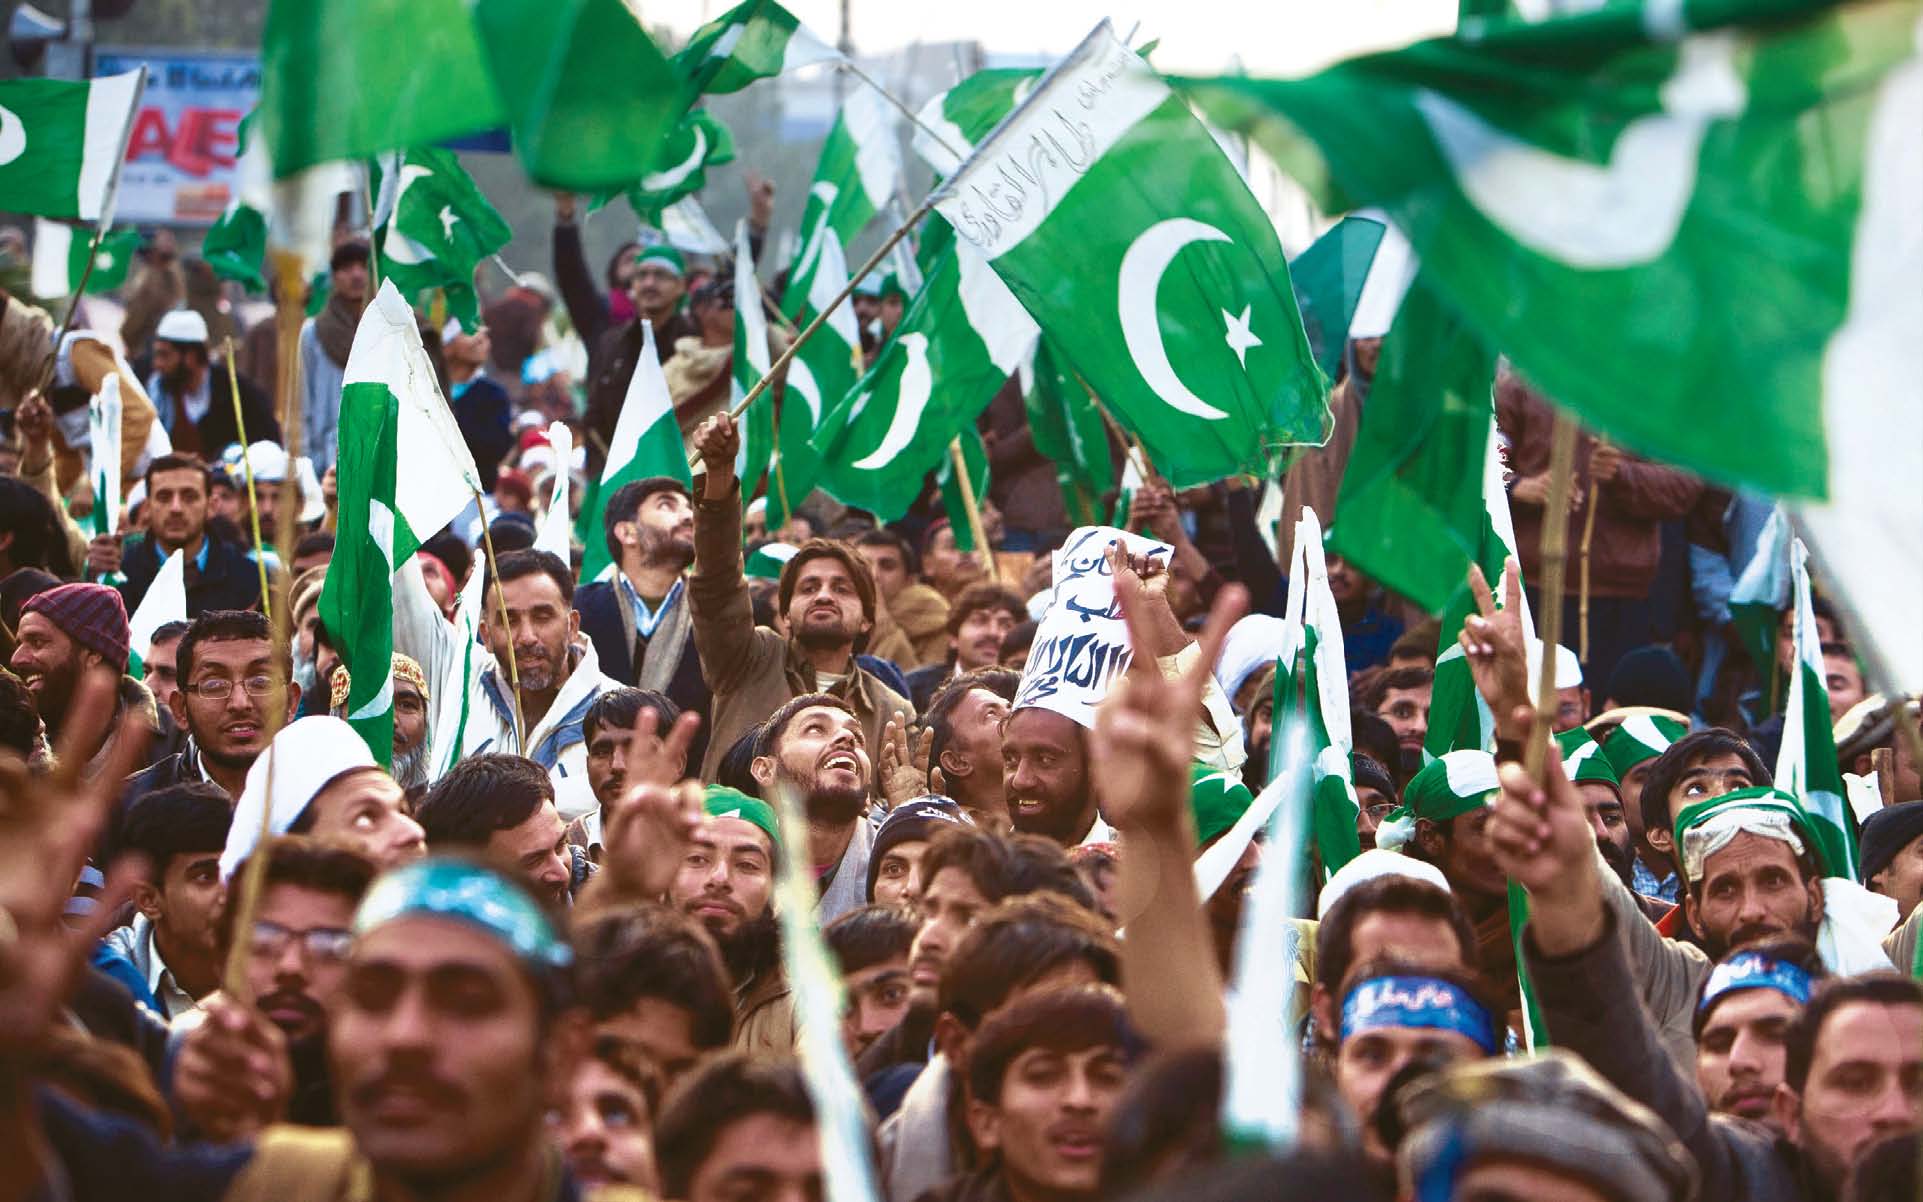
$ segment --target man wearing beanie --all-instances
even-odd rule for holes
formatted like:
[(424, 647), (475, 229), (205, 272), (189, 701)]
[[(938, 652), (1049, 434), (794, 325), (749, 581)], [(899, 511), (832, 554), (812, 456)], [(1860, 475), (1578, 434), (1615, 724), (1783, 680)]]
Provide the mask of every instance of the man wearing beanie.
[(959, 804), (945, 797), (931, 794), (911, 799), (890, 812), (877, 829), (868, 860), (866, 894), (868, 902), (911, 907), (918, 901), (924, 882), (920, 864), (930, 839), (946, 825), (973, 825)]
[(1875, 811), (1862, 824), (1859, 834), (1862, 880), (1873, 891), (1891, 897), (1898, 905), (1899, 923), (1909, 917), (1923, 897), (1923, 801), (1907, 801)]
[[(9, 666), (24, 679), (45, 724), (50, 742), (58, 743), (70, 706), (84, 673), (101, 665), (123, 675), (127, 665), (130, 639), (128, 618), (119, 591), (101, 584), (73, 583), (58, 586), (35, 595), (24, 604), (18, 629), (18, 644)], [(123, 677), (116, 714), (128, 704), (139, 705), (152, 725), (156, 719), (151, 696), (139, 683)], [(111, 722), (101, 728), (101, 743), (83, 749), (89, 762), (103, 752), (118, 724)]]

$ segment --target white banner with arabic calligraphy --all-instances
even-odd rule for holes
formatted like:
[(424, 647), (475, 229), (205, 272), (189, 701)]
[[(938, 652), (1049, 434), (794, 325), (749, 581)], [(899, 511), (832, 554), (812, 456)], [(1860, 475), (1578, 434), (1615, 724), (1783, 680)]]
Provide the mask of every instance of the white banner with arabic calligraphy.
[(1114, 585), (1105, 557), (1108, 548), (1119, 539), (1132, 555), (1153, 557), (1166, 566), (1173, 549), (1167, 544), (1107, 526), (1079, 527), (1053, 555), (1053, 583), (1049, 605), (1041, 620), (1027, 662), (1014, 708), (1039, 707), (1054, 711), (1088, 728), (1093, 726), (1095, 708), (1127, 668), (1132, 657), (1126, 625), (1115, 602)]

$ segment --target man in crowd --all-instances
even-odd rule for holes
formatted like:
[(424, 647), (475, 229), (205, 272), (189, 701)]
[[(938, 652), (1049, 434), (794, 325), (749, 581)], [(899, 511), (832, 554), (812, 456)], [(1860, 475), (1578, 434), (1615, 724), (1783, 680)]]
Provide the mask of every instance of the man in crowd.
[(191, 627), (191, 622), (177, 620), (165, 623), (155, 629), (148, 647), (143, 655), (143, 681), (153, 695), (158, 709), (167, 713), (171, 718), (173, 697), (179, 692), (177, 656), (180, 641)]
[(957, 803), (935, 794), (912, 799), (892, 809), (876, 830), (868, 862), (867, 898), (870, 902), (913, 910), (918, 905), (925, 882), (923, 870), (927, 849), (935, 834), (951, 825), (970, 825), (971, 820)]
[[(586, 746), (587, 780), (596, 805), (570, 823), (569, 842), (585, 851), (590, 861), (601, 862), (604, 817), (626, 795), (630, 764), (653, 763), (669, 750), (666, 737), (682, 712), (672, 701), (657, 692), (636, 688), (617, 688), (599, 694), (585, 714), (581, 725)], [(686, 755), (661, 765), (669, 780), (680, 780), (686, 775)], [(653, 714), (653, 726), (642, 745), (637, 746), (636, 722), (645, 710)]]
[(1424, 763), (1422, 752), (1427, 732), (1434, 672), (1425, 668), (1414, 667), (1387, 670), (1380, 674), (1357, 699), (1360, 708), (1386, 721), (1395, 732), (1405, 773), (1412, 776)]
[(1774, 1122), (1774, 1096), (1784, 1080), (1787, 1032), (1808, 1002), (1817, 982), (1829, 976), (1814, 948), (1803, 940), (1789, 935), (1741, 945), (1721, 958), (1704, 982), (1703, 993), (1695, 1008), (1696, 1082), (1712, 1111), (1764, 1122)]
[(868, 563), (874, 577), (878, 596), (877, 620), (870, 646), (877, 653), (907, 667), (934, 663), (941, 658), (950, 604), (935, 588), (917, 578), (915, 553), (907, 540), (892, 530), (879, 528), (863, 532), (854, 540), (857, 550)]
[(575, 587), (571, 569), (551, 552), (531, 549), (503, 553), (495, 561), (506, 613), (504, 621), (497, 605), (484, 606), (483, 638), (493, 659), (481, 672), (478, 701), (486, 700), (486, 716), (476, 713), (469, 723), (463, 755), (510, 753), (527, 756), (558, 779), (586, 778), (586, 750), (580, 723), (596, 696), (618, 685), (601, 671), (594, 644), (578, 642), (579, 616), (572, 607)]
[(146, 994), (139, 999), (165, 1020), (178, 1019), (219, 986), (221, 967), (216, 928), (224, 900), (219, 863), (232, 815), (226, 795), (215, 786), (202, 782), (179, 784), (148, 794), (128, 810), (122, 823), (119, 848), (143, 855), (150, 866), (148, 879), (135, 890), (136, 916), (130, 926), (117, 928), (104, 944), (107, 950), (126, 959), (145, 982)]
[(259, 608), (261, 578), (248, 546), (229, 540), (209, 524), (209, 469), (199, 457), (178, 451), (153, 458), (146, 470), (146, 538), (128, 541), (117, 565), (125, 580), (118, 586), (129, 611), (136, 611), (165, 559), (176, 552), (183, 553), (187, 603), (186, 616), (190, 619), (208, 611)]
[(859, 719), (866, 747), (880, 748), (888, 719), (911, 720), (911, 704), (854, 660), (875, 622), (875, 585), (864, 560), (840, 542), (812, 538), (783, 566), (777, 588), (777, 610), (789, 635), (755, 626), (750, 592), (742, 573), (741, 496), (733, 468), (741, 436), (735, 421), (725, 413), (706, 421), (694, 438), (706, 469), (695, 511), (696, 568), (688, 584), (696, 647), (704, 676), (713, 693), (708, 750), (702, 764), (702, 779), (713, 779), (722, 754), (753, 725), (796, 696), (826, 692), (845, 704)]
[(825, 1197), (822, 1143), (817, 1132), (815, 1105), (797, 1065), (791, 1060), (736, 1053), (710, 1059), (669, 1097), (655, 1130), (662, 1196), (688, 1202), (733, 1202), (740, 1198), (812, 1199)]
[(1005, 586), (987, 583), (975, 585), (964, 591), (951, 608), (947, 622), (949, 661), (929, 665), (908, 674), (910, 697), (918, 712), (926, 712), (940, 686), (967, 673), (999, 664), (1002, 642), (1008, 631), (1028, 616), (1021, 598)]
[[(393, 721), (391, 775), (406, 793), (424, 789), (428, 783), (429, 755), (427, 717), (430, 698), (424, 672), (411, 657), (397, 653), (392, 656), (392, 693)], [(330, 687), (330, 713), (345, 720), (352, 675), (344, 665), (334, 669)]]
[(658, 1180), (652, 1137), (653, 1118), (659, 1109), (663, 1088), (660, 1075), (642, 1054), (613, 1040), (596, 1040), (590, 1054), (579, 1060), (569, 1083), (564, 1105), (549, 1114), (550, 1129), (575, 1178), (587, 1186), (617, 1183), (653, 1189)]
[(941, 791), (959, 803), (972, 819), (1005, 828), (1010, 820), (1004, 774), (1003, 730), (1020, 681), (1017, 673), (998, 667), (990, 667), (951, 679), (932, 698), (922, 726), (930, 733), (929, 763), (941, 775)]
[(873, 772), (859, 716), (839, 698), (826, 693), (797, 696), (776, 710), (763, 725), (750, 770), (761, 796), (774, 797), (782, 791), (800, 805), (809, 827), (809, 862), (816, 866), (818, 892), (817, 917), (823, 924), (865, 903), (875, 827), (865, 816), (872, 787)]
[(465, 757), (435, 783), (415, 812), (429, 846), (437, 853), (464, 848), (515, 874), (524, 887), (546, 904), (561, 910), (569, 905), (577, 883), (577, 869), (585, 879), (585, 857), (576, 858), (554, 804), (554, 785), (538, 764), (521, 756), (485, 754)]
[[(685, 575), (694, 558), (694, 516), (689, 490), (676, 479), (652, 477), (621, 486), (606, 503), (604, 526), (609, 553), (618, 568), (612, 579), (583, 584), (572, 599), (581, 630), (594, 644), (603, 672), (616, 681), (666, 695), (679, 709), (706, 712), (710, 697), (693, 644)], [(704, 725), (690, 754), (700, 764), (709, 739)]]
[(304, 435), (301, 445), (313, 459), (317, 474), (333, 467), (345, 366), (370, 288), (370, 250), (366, 241), (348, 240), (336, 245), (330, 258), (328, 288), (324, 308), (302, 325), (299, 342), (301, 407)]
[(608, 330), (590, 350), (587, 421), (591, 433), (599, 435), (603, 445), (611, 443), (618, 415), (644, 344), (642, 322), (651, 322), (657, 357), (664, 363), (673, 353), (676, 342), (683, 337), (698, 337), (701, 329), (682, 308), (687, 288), (687, 267), (680, 253), (665, 244), (642, 249), (633, 256), (627, 291), (635, 313), (632, 320)]
[(235, 817), (221, 861), (223, 877), (228, 880), (257, 844), (266, 810), (269, 834), (307, 834), (350, 847), (381, 868), (390, 868), (425, 855), (422, 828), (407, 812), (405, 795), (389, 774), (375, 763), (365, 741), (344, 720), (320, 714), (291, 722), (276, 734), (266, 752), (257, 756), (235, 805)]
[(796, 1042), (793, 1000), (780, 957), (779, 927), (771, 906), (776, 857), (780, 847), (779, 825), (773, 809), (766, 803), (721, 785), (707, 787), (704, 805), (706, 820), (697, 828), (667, 894), (670, 902), (706, 928), (720, 947), (734, 989), (735, 1047), (752, 1052), (789, 1052)]
[(917, 925), (909, 911), (893, 905), (873, 904), (843, 914), (824, 929), (823, 936), (843, 981), (846, 1001), (841, 1021), (842, 1042), (851, 1062), (878, 1037), (895, 1026), (905, 1014), (909, 1003), (908, 956)]
[(580, 960), (576, 981), (577, 999), (587, 1011), (597, 1039), (609, 1039), (635, 1050), (658, 1070), (667, 1088), (676, 1085), (704, 1057), (728, 1048), (734, 1035), (734, 1002), (731, 983), (713, 937), (701, 922), (667, 906), (645, 903), (598, 912), (577, 925), (572, 939)]
[[(126, 671), (129, 652), (129, 625), (123, 602), (115, 590), (99, 584), (74, 583), (55, 586), (32, 596), (22, 607), (10, 668), (23, 679), (45, 724), (49, 740), (57, 743), (73, 713), (73, 704), (82, 676), (94, 667), (104, 667), (119, 676)], [(122, 675), (115, 699), (115, 717), (130, 710), (143, 716), (149, 729), (156, 724), (150, 694), (135, 681)], [(114, 725), (96, 726), (102, 742), (72, 749), (85, 760), (103, 759), (112, 742)]]
[(514, 447), (511, 424), (512, 406), (507, 391), (485, 373), (492, 344), (484, 324), (469, 334), (452, 318), (442, 330), (442, 348), (448, 375), (448, 402), (477, 469), (482, 490), (493, 491), (502, 462)]
[(1669, 856), (1651, 840), (1641, 801), (1644, 783), (1656, 761), (1670, 746), (1689, 733), (1687, 724), (1672, 717), (1653, 714), (1628, 714), (1603, 739), (1603, 749), (1618, 780), (1632, 841), (1632, 886), (1638, 894), (1671, 903), (1678, 901), (1678, 882)]
[(201, 314), (190, 309), (175, 309), (161, 316), (153, 342), (153, 371), (146, 388), (174, 451), (213, 459), (231, 444), (262, 439), (280, 441), (280, 428), (269, 400), (244, 376), (235, 376), (241, 392), (237, 406), (226, 364), (214, 360), (207, 324)]
[(1861, 877), (1868, 888), (1891, 898), (1897, 903), (1899, 924), (1907, 919), (1923, 899), (1923, 801), (1906, 801), (1877, 810), (1864, 820), (1859, 833)]

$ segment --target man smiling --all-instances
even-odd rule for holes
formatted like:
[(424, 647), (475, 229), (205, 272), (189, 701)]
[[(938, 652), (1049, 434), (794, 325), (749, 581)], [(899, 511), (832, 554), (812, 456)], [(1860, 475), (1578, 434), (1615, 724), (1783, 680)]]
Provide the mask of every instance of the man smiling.
[(864, 819), (872, 780), (872, 767), (859, 716), (844, 702), (826, 693), (800, 696), (781, 707), (768, 719), (751, 772), (765, 797), (780, 789), (799, 802), (809, 825), (809, 858), (816, 871), (820, 895), (816, 913), (823, 924), (866, 903), (869, 858), (875, 837), (874, 826)]

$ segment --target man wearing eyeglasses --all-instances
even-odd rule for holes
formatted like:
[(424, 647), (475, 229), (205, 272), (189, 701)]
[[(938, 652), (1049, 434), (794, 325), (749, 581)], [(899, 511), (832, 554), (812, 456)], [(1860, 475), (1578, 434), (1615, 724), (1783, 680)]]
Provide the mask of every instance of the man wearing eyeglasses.
[[(255, 1134), (263, 1095), (285, 1099), (287, 1121), (310, 1126), (331, 1126), (339, 1123), (327, 1066), (326, 1012), (345, 980), (352, 941), (351, 918), (375, 873), (374, 863), (356, 852), (305, 836), (282, 836), (271, 840), (260, 897), (250, 931), (233, 931), (231, 907), (223, 917), (220, 931), (223, 960), (237, 938), (246, 945), (245, 968), (251, 1008), (220, 996), (186, 1025), (175, 1060), (172, 1084), (174, 1100), (202, 1137), (225, 1142)], [(271, 1052), (284, 1043), (286, 1060)]]
[(233, 800), (242, 793), (247, 773), (279, 725), (291, 719), (299, 698), (288, 685), (285, 666), (275, 663), (270, 625), (264, 616), (254, 611), (214, 610), (197, 617), (180, 640), (175, 657), (177, 688), (169, 708), (188, 738), (183, 749), (131, 777), (123, 794), (122, 809), (154, 789), (204, 780), (213, 782)]

